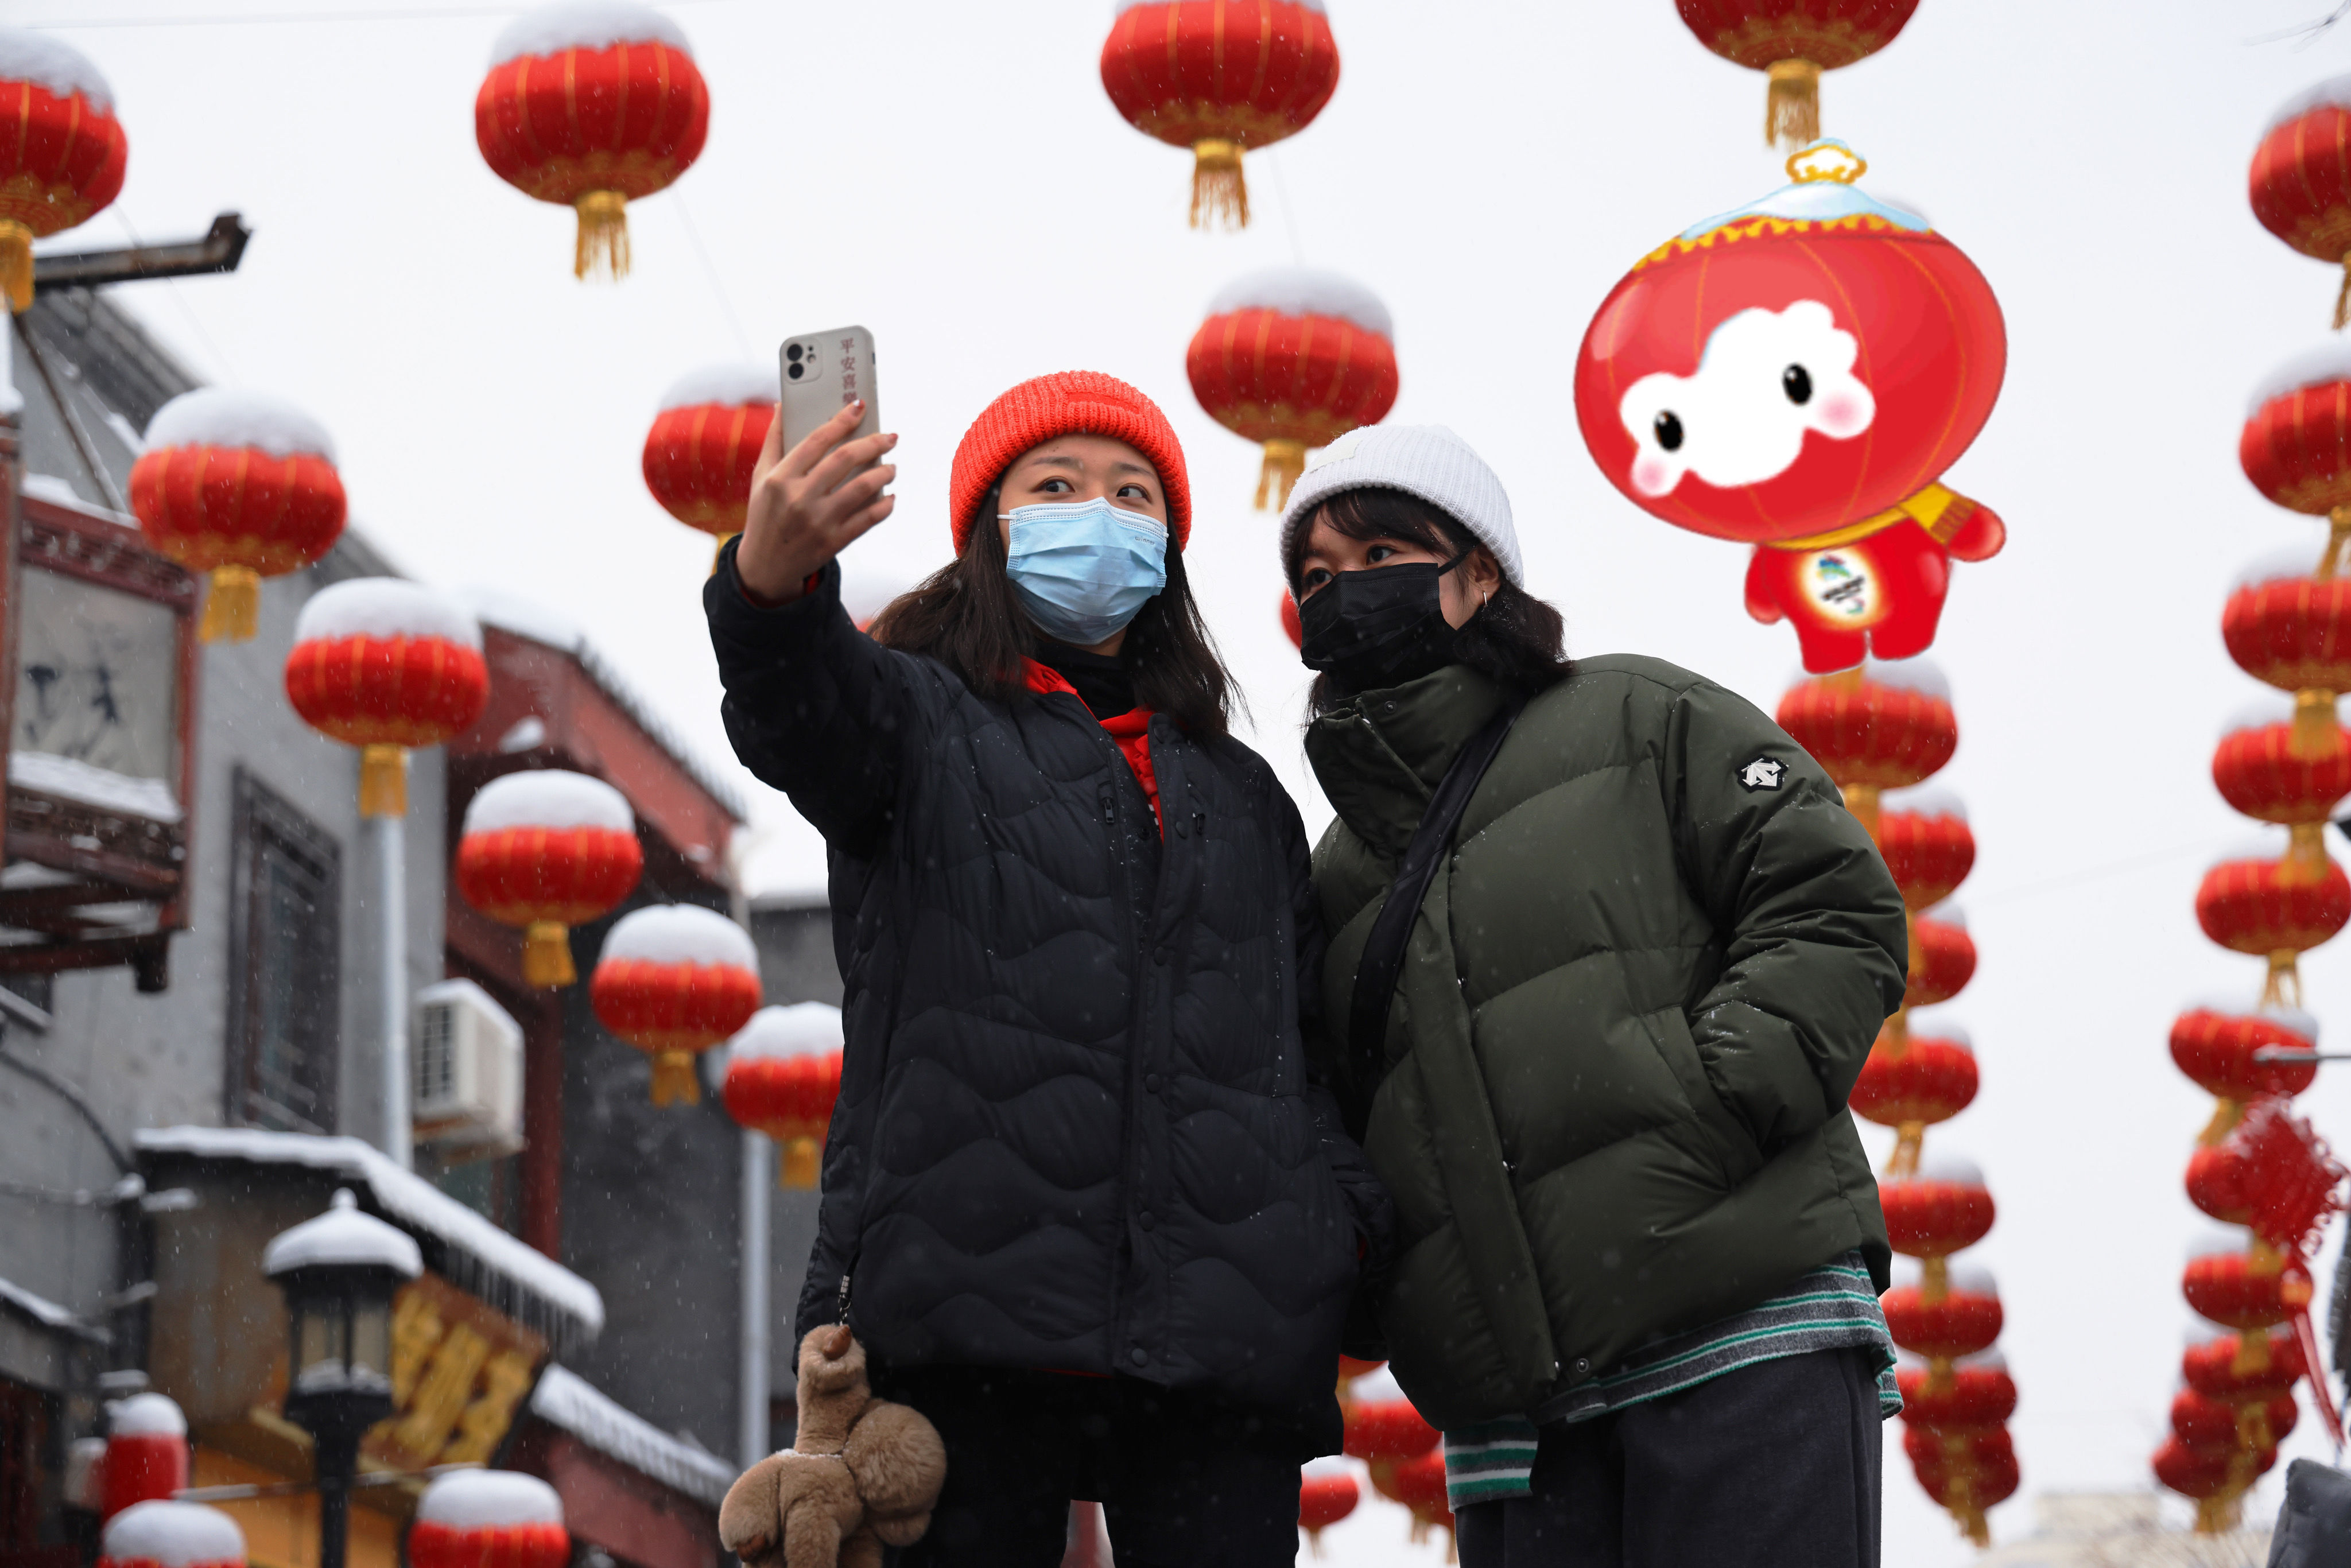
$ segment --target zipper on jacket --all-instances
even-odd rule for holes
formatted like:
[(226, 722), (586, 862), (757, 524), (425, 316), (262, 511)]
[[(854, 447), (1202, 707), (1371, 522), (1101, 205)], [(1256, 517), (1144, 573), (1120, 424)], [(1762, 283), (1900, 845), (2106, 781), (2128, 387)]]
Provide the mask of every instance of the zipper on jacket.
[(838, 1312), (837, 1322), (844, 1326), (848, 1323), (851, 1301), (852, 1276), (850, 1272), (845, 1270), (841, 1277), (837, 1293)]

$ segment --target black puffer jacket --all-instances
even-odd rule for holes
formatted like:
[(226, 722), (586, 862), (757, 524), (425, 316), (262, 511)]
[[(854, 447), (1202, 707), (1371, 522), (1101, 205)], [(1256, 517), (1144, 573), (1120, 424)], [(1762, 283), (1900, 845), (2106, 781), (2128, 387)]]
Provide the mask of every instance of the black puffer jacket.
[(824, 1155), (820, 1229), (799, 1310), (799, 1332), (832, 1321), (845, 1276), (852, 1279), (851, 1323), (883, 1362), (1119, 1373), (1293, 1415), (1316, 1439), (1335, 1440), (1334, 1359), (1364, 1237), (1378, 1250), (1393, 1223), (1304, 1042), (1316, 1040), (1322, 936), (1298, 812), (1259, 757), (1230, 738), (1192, 738), (1162, 715), (1148, 730), (1165, 833), (1117, 746), (1075, 695), (1057, 692), (1009, 705), (981, 701), (938, 662), (880, 648), (848, 621), (831, 568), (815, 591), (779, 610), (758, 610), (742, 599), (729, 546), (705, 594), (737, 754), (826, 835), (847, 1040), (842, 1084)]

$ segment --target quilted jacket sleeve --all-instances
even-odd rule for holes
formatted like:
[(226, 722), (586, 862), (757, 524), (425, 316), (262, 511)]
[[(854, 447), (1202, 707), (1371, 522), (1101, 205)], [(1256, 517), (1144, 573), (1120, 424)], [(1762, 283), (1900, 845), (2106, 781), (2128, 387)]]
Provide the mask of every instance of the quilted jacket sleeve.
[[(1295, 973), (1300, 1012), (1299, 1031), (1307, 1058), (1305, 1099), (1315, 1122), (1323, 1157), (1339, 1183), (1364, 1244), (1359, 1305), (1384, 1278), (1393, 1252), (1395, 1229), (1395, 1207), (1384, 1186), (1373, 1173), (1361, 1148), (1346, 1130), (1334, 1091), (1335, 1061), (1324, 1028), (1322, 970), (1327, 937), (1322, 925), (1320, 900), (1311, 880), (1310, 858), (1302, 825), (1294, 803), (1277, 783), (1274, 788), (1280, 848), (1288, 862), (1292, 922), (1296, 943)], [(1350, 1312), (1346, 1348), (1349, 1354), (1381, 1358), (1364, 1337), (1372, 1332), (1369, 1312)]]
[(1689, 1009), (1690, 1030), (1712, 1087), (1767, 1157), (1841, 1112), (1881, 1024), (1901, 1000), (1908, 956), (1901, 898), (1873, 841), (1809, 754), (1750, 703), (1709, 682), (1695, 681), (1675, 695), (1667, 719), (1663, 773), (1686, 878), (1717, 927), (1724, 965), (1711, 988)]
[(856, 629), (841, 605), (839, 563), (827, 564), (813, 591), (780, 608), (762, 609), (744, 599), (735, 567), (736, 542), (729, 541), (705, 589), (705, 610), (725, 694), (721, 715), (737, 756), (758, 778), (789, 795), (794, 806), (838, 851), (867, 859), (892, 819), (905, 747), (923, 724), (921, 661), (882, 648)]

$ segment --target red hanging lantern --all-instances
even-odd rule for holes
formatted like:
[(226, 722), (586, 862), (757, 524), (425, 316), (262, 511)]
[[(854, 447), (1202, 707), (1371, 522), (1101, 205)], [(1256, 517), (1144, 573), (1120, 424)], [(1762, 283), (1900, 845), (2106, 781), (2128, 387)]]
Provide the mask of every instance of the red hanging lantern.
[(1099, 64), (1102, 84), (1117, 111), (1140, 131), (1195, 153), (1191, 225), (1221, 219), (1230, 227), (1246, 227), (1249, 214), (1242, 156), (1302, 131), (1328, 102), (1337, 85), (1340, 61), (1322, 0), (1122, 0)]
[(2351, 686), (2351, 580), (2332, 570), (2342, 539), (2331, 537), (2327, 557), (2314, 571), (2302, 554), (2256, 564), (2241, 575), (2221, 618), (2224, 640), (2233, 660), (2258, 680), (2295, 695), (2295, 706), (2289, 756), (2312, 758), (2332, 755), (2340, 743), (2335, 695)]
[(1850, 1109), (1871, 1123), (1897, 1129), (1898, 1141), (1886, 1166), (1886, 1174), (1898, 1176), (1916, 1169), (1926, 1126), (1952, 1118), (1970, 1103), (1978, 1092), (1978, 1071), (1970, 1043), (1963, 1032), (1944, 1025), (1933, 1035), (1919, 1034), (1889, 1019), (1866, 1058), (1849, 1096)]
[(30, 308), (34, 292), (33, 242), (78, 226), (115, 201), (124, 182), (128, 140), (114, 116), (111, 89), (89, 59), (52, 35), (12, 28), (0, 35), (0, 288), (16, 313)]
[(1904, 1437), (1904, 1450), (1916, 1469), (1975, 1465), (1997, 1465), (2003, 1458), (2014, 1465), (2013, 1441), (2003, 1427), (1934, 1428), (1907, 1422)]
[(144, 535), (154, 549), (191, 570), (211, 574), (200, 635), (203, 641), (247, 642), (257, 633), (259, 580), (299, 570), (323, 558), (340, 536), (346, 520), (346, 499), (327, 432), (300, 410), (260, 393), (203, 387), (168, 401), (147, 426), (145, 448), (130, 475), (130, 501)]
[(2019, 1398), (2003, 1357), (1994, 1351), (1975, 1354), (1945, 1368), (1904, 1364), (1896, 1368), (1897, 1384), (1904, 1404), (1903, 1417), (1913, 1426), (1970, 1427), (2005, 1422), (2014, 1412)]
[(2295, 1004), (2301, 999), (2297, 956), (2333, 938), (2351, 918), (2351, 879), (2322, 852), (2323, 869), (2316, 872), (2291, 859), (2246, 857), (2223, 862), (2209, 870), (2199, 886), (2195, 905), (2199, 920), (2208, 937), (2227, 948), (2270, 960), (2270, 973), (2262, 997), (2264, 1004)]
[[(2336, 727), (2316, 737), (2307, 735), (2297, 713), (2231, 728), (2217, 746), (2211, 767), (2215, 786), (2231, 807), (2257, 820), (2290, 827), (2290, 857), (2308, 873), (2320, 873), (2325, 858), (2323, 831), (2336, 805), (2351, 791), (2351, 734)], [(2314, 710), (2322, 723), (2334, 717), (2332, 700)]]
[(721, 545), (744, 527), (754, 467), (778, 409), (779, 382), (773, 366), (727, 364), (707, 367), (684, 377), (664, 393), (643, 450), (642, 467), (647, 488), (672, 516), (688, 526), (716, 536)]
[(1948, 764), (1958, 745), (1958, 728), (1947, 683), (1927, 660), (1869, 662), (1860, 669), (1802, 682), (1783, 695), (1776, 714), (1778, 723), (1813, 758), (1844, 792), (1846, 803), (1874, 833), (1878, 819), (1880, 791), (1918, 784)]
[(1310, 1461), (1301, 1470), (1299, 1524), (1308, 1534), (1311, 1554), (1321, 1557), (1320, 1533), (1352, 1514), (1361, 1499), (1358, 1485), (1353, 1473), (1339, 1462), (1326, 1458)]
[(2249, 201), (2262, 225), (2299, 253), (2346, 269), (2334, 315), (2334, 326), (2340, 330), (2351, 318), (2351, 78), (2335, 78), (2294, 97), (2273, 114), (2252, 157), (2249, 173)]
[(217, 1509), (193, 1502), (162, 1500), (137, 1502), (113, 1517), (103, 1529), (99, 1568), (245, 1568), (246, 1553), (243, 1533), (234, 1518)]
[(2265, 1094), (2298, 1095), (2315, 1079), (2316, 1062), (2265, 1060), (2263, 1051), (2315, 1052), (2318, 1021), (2308, 1014), (2274, 1006), (2252, 1012), (2217, 1003), (2191, 1008), (2177, 1019), (2169, 1035), (2170, 1056), (2181, 1071), (2221, 1102), (2199, 1142), (2210, 1144), (2228, 1133), (2241, 1118), (2245, 1103)]
[(553, 1487), (535, 1476), (503, 1470), (469, 1470), (442, 1475), (424, 1489), (409, 1534), (407, 1558), (412, 1568), (565, 1568), (571, 1549), (561, 1502)]
[(526, 930), (522, 968), (527, 984), (557, 988), (575, 982), (568, 927), (599, 919), (619, 906), (636, 887), (643, 864), (632, 806), (616, 789), (586, 775), (557, 768), (505, 774), (480, 789), (465, 810), (455, 871), (458, 890), (469, 905), (496, 921)]
[(2306, 1307), (2313, 1292), (2309, 1277), (2297, 1261), (2288, 1260), (2254, 1242), (2241, 1231), (2217, 1231), (2196, 1244), (2182, 1277), (2182, 1291), (2190, 1307), (2201, 1316), (2239, 1332), (2260, 1331), (2288, 1321), (2294, 1312)]
[(2290, 1392), (2242, 1406), (2213, 1399), (2193, 1389), (2182, 1389), (2176, 1395), (2170, 1408), (2171, 1429), (2182, 1443), (2192, 1448), (2215, 1447), (2241, 1443), (2249, 1448), (2274, 1448), (2298, 1423), (2298, 1407)]
[(1787, 618), (1798, 633), (1806, 669), (1822, 673), (1921, 653), (1932, 643), (1949, 584), (1949, 559), (1984, 560), (2002, 548), (2006, 528), (1991, 510), (1939, 483), (1989, 419), (2005, 371), (2004, 323), (1990, 287), (1967, 256), (1916, 215), (1876, 203), (1851, 184), (1867, 165), (1842, 144), (1826, 141), (1788, 159), (1794, 183), (1756, 204), (1700, 224), (1637, 262), (1594, 314), (1578, 354), (1575, 400), (1581, 433), (1602, 472), (1634, 503), (1677, 528), (1755, 545), (1745, 588), (1749, 614), (1767, 622)]
[(1399, 389), (1391, 317), (1371, 291), (1338, 274), (1301, 267), (1277, 267), (1248, 275), (1221, 289), (1186, 350), (1186, 370), (1197, 401), (1219, 423), (1264, 447), (1255, 506), (1283, 507), (1311, 448), (1327, 446), (1353, 430), (1379, 422), (1392, 408)]
[(2198, 1531), (2217, 1534), (2234, 1528), (2240, 1500), (2253, 1480), (2275, 1465), (2275, 1448), (2249, 1450), (2235, 1443), (2215, 1448), (2188, 1445), (2175, 1436), (2167, 1439), (2155, 1454), (2152, 1467), (2158, 1481), (2169, 1490), (2198, 1501)]
[(631, 270), (625, 203), (665, 189), (697, 159), (707, 135), (709, 94), (680, 27), (657, 11), (622, 0), (602, 0), (595, 5), (549, 5), (519, 16), (499, 35), (475, 102), (476, 143), (493, 172), (534, 199), (574, 207), (578, 215), (574, 276), (583, 278), (601, 268), (618, 280)]
[(1286, 590), (1282, 594), (1279, 613), (1283, 632), (1291, 643), (1294, 649), (1302, 649), (1302, 626), (1296, 600)]
[(2284, 1327), (2241, 1334), (2214, 1326), (2200, 1326), (2182, 1357), (2181, 1380), (2205, 1396), (2230, 1403), (2262, 1403), (2290, 1391), (2307, 1371), (2299, 1340), (2292, 1329)]
[(822, 1150), (841, 1084), (844, 1037), (840, 1009), (820, 1002), (762, 1008), (730, 1041), (722, 1099), (728, 1113), (738, 1124), (766, 1135), (780, 1145), (779, 1179), (786, 1188), (814, 1189), (819, 1183)]
[(1914, 1470), (1924, 1490), (1959, 1521), (1963, 1533), (1979, 1547), (1991, 1543), (1985, 1511), (2013, 1494), (2022, 1481), (2018, 1465), (2004, 1431), (1999, 1440), (1988, 1440), (1957, 1462), (1945, 1459), (1914, 1462)]
[(1347, 1456), (1372, 1463), (1375, 1480), (1382, 1468), (1413, 1458), (1435, 1449), (1441, 1437), (1422, 1416), (1390, 1374), (1380, 1372), (1364, 1376), (1355, 1386), (1344, 1411), (1343, 1450)]
[(1444, 1456), (1441, 1449), (1433, 1449), (1398, 1464), (1384, 1472), (1374, 1469), (1374, 1485), (1384, 1495), (1410, 1510), (1414, 1518), (1409, 1539), (1416, 1544), (1426, 1542), (1434, 1529), (1447, 1531), (1448, 1562), (1453, 1556), (1449, 1538), (1455, 1523), (1448, 1499)]
[(1918, 912), (1942, 902), (1953, 893), (1972, 869), (1976, 851), (1965, 810), (1957, 798), (1938, 789), (1922, 789), (1883, 801), (1875, 839), (1908, 909)]
[(653, 1058), (650, 1093), (654, 1106), (698, 1103), (701, 1095), (694, 1067), (695, 1057), (740, 1030), (759, 1007), (761, 991), (757, 950), (744, 927), (714, 911), (688, 904), (643, 907), (622, 917), (607, 936), (590, 985), (590, 1004), (599, 1019), (613, 1035)]
[(1995, 1343), (2004, 1323), (2003, 1310), (1991, 1271), (1972, 1265), (1953, 1265), (1948, 1270), (1946, 1284), (1940, 1294), (1930, 1298), (1924, 1277), (1896, 1285), (1880, 1298), (1889, 1333), (1897, 1346), (1931, 1362), (1951, 1362), (1986, 1351)]
[(110, 1519), (140, 1502), (168, 1500), (189, 1484), (190, 1457), (186, 1421), (181, 1408), (166, 1396), (151, 1392), (132, 1396), (110, 1406), (104, 1458), (99, 1466), (101, 1519)]
[(1910, 962), (1904, 1004), (1906, 1009), (1932, 1006), (1957, 996), (1971, 979), (1977, 962), (1976, 951), (1961, 912), (1945, 906), (1929, 915), (1915, 915), (1910, 921)]
[(1945, 1155), (1922, 1162), (1916, 1176), (1880, 1181), (1880, 1199), (1892, 1248), (1895, 1251), (1923, 1260), (1923, 1288), (1931, 1295), (1944, 1288), (1948, 1256), (1980, 1241), (1992, 1227), (1997, 1209), (1978, 1167), (1966, 1160)]
[(331, 738), (363, 749), (359, 807), (364, 817), (396, 817), (405, 815), (407, 749), (439, 745), (472, 726), (487, 702), (488, 680), (478, 624), (468, 612), (419, 585), (392, 578), (371, 578), (336, 582), (314, 594), (298, 615), (284, 675), (288, 699), (304, 721)]
[(1676, 0), (1682, 20), (1707, 47), (1718, 55), (1767, 76), (1766, 143), (1798, 148), (1820, 138), (1819, 83), (1821, 72), (1851, 65), (1888, 45), (1910, 18), (1918, 0)]

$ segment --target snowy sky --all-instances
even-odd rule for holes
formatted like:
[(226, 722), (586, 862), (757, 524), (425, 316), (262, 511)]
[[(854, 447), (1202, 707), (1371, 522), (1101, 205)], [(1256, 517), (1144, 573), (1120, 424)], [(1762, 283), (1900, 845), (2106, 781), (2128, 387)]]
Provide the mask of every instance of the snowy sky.
[[(1770, 707), (1796, 665), (1792, 636), (1742, 614), (1743, 550), (1656, 524), (1605, 485), (1576, 437), (1569, 371), (1588, 315), (1635, 258), (1697, 219), (1761, 195), (1783, 178), (1760, 141), (1762, 81), (1704, 52), (1665, 1), (1430, 5), (1333, 0), (1343, 79), (1315, 126), (1249, 166), (1257, 226), (1239, 237), (1185, 229), (1186, 157), (1130, 131), (1098, 86), (1107, 0), (841, 5), (690, 0), (663, 7), (687, 30), (716, 100), (709, 149), (673, 193), (632, 205), (636, 275), (618, 288), (571, 280), (571, 214), (530, 202), (489, 173), (473, 145), (470, 101), (507, 7), (286, 0), (7, 0), (0, 18), (50, 29), (98, 59), (133, 147), (122, 199), (68, 245), (193, 235), (233, 207), (257, 231), (240, 273), (118, 293), (208, 377), (293, 398), (332, 430), (356, 518), (405, 569), (435, 584), (500, 584), (570, 613), (707, 753), (726, 756), (698, 601), (709, 545), (661, 513), (637, 475), (642, 437), (663, 388), (705, 361), (771, 357), (783, 336), (855, 320), (877, 335), (884, 424), (904, 434), (900, 515), (850, 554), (852, 579), (903, 584), (947, 558), (942, 495), (956, 439), (987, 398), (1025, 375), (1084, 365), (1137, 382), (1174, 417), (1193, 461), (1195, 580), (1255, 711), (1255, 736), (1317, 827), (1327, 815), (1295, 739), (1302, 675), (1280, 632), (1270, 522), (1249, 510), (1257, 453), (1200, 413), (1183, 379), (1182, 351), (1209, 298), (1238, 271), (1295, 259), (1353, 274), (1394, 311), (1404, 384), (1394, 419), (1448, 423), (1489, 455), (1513, 493), (1531, 583), (1566, 610), (1573, 649), (1657, 654), (1719, 678)], [(2337, 280), (2262, 232), (2244, 204), (2245, 162), (2272, 105), (2351, 64), (2351, 26), (2306, 47), (2260, 38), (2327, 9), (2326, 0), (1928, 0), (1895, 47), (1825, 81), (1825, 126), (1870, 158), (1869, 189), (1929, 215), (1991, 277), (2012, 345), (2006, 395), (1951, 481), (2004, 514), (2013, 542), (1996, 561), (1960, 568), (1940, 644), (1965, 737), (1942, 781), (1967, 798), (1981, 855), (1962, 896), (1983, 962), (1950, 1016), (1973, 1030), (1986, 1088), (1966, 1117), (1929, 1139), (1982, 1160), (2002, 1210), (1979, 1257), (2000, 1272), (2023, 1405), (2014, 1427), (2029, 1490), (2137, 1487), (2163, 1427), (2185, 1317), (2176, 1281), (2193, 1214), (2179, 1176), (2208, 1106), (2165, 1055), (2168, 1019), (2186, 997), (2252, 993), (2259, 967), (2205, 942), (2190, 911), (2200, 868), (2244, 833), (2206, 771), (2220, 723), (2260, 692), (2221, 650), (2217, 611), (2240, 561), (2318, 535), (2252, 492), (2233, 456), (2246, 392), (2270, 366), (2320, 338)], [(758, 820), (749, 879), (759, 891), (816, 884), (820, 846), (781, 800), (746, 781)], [(1909, 1479), (1890, 1428), (1887, 1562), (1933, 1568), (1968, 1557)], [(1426, 1561), (1370, 1513), (1331, 1541), (1339, 1563)], [(2305, 964), (2312, 1008), (2331, 1021), (2351, 992), (2351, 942)], [(2325, 1077), (2304, 1103), (2351, 1145), (2351, 1078)], [(2026, 1506), (1994, 1515), (2005, 1539), (2030, 1531)], [(2288, 1452), (2318, 1450), (2308, 1416)]]

